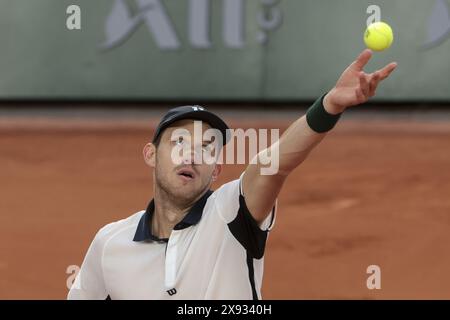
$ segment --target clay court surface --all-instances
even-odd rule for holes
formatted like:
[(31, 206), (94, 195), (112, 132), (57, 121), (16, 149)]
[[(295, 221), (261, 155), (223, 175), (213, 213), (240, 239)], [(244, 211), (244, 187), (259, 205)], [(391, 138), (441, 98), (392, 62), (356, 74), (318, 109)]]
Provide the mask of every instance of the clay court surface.
[[(450, 121), (437, 117), (424, 120), (408, 117), (363, 117), (351, 116), (341, 120), (336, 129), (289, 178), (280, 196), (275, 227), (269, 237), (266, 255), (263, 295), (264, 299), (450, 299)], [(68, 291), (66, 287), (68, 265), (80, 265), (93, 236), (105, 224), (128, 216), (145, 208), (152, 196), (151, 173), (142, 160), (141, 149), (152, 135), (157, 117), (125, 120), (71, 119), (38, 117), (31, 119), (18, 115), (0, 118), (0, 299), (64, 299)], [(275, 122), (264, 116), (260, 122), (242, 120), (228, 112), (225, 117), (233, 128), (261, 127), (285, 129), (287, 124), (295, 118), (290, 115), (275, 117)], [(366, 268), (370, 265), (381, 266), (381, 290), (368, 290), (366, 286)], [(244, 167), (227, 165), (217, 186), (239, 176)]]

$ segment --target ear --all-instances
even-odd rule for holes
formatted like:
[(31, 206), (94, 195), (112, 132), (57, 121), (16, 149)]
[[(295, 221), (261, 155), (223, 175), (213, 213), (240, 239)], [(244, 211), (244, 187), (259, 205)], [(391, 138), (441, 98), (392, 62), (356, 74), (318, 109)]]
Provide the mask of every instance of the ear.
[(144, 160), (146, 164), (150, 167), (154, 168), (155, 167), (156, 147), (153, 143), (147, 143), (144, 147), (143, 152)]
[(216, 164), (212, 174), (212, 181), (216, 181), (222, 170), (222, 164)]

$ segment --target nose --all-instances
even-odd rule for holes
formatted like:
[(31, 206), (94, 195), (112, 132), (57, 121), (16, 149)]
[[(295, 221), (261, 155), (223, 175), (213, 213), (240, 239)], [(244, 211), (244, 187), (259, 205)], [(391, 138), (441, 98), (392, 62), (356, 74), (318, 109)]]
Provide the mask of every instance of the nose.
[(194, 157), (193, 155), (189, 155), (191, 156), (184, 157), (182, 163), (185, 165), (190, 165), (194, 163)]
[(199, 164), (201, 163), (202, 159), (202, 145), (198, 146), (191, 145), (191, 146), (184, 150), (183, 155), (184, 153), (183, 161), (182, 161), (184, 165)]

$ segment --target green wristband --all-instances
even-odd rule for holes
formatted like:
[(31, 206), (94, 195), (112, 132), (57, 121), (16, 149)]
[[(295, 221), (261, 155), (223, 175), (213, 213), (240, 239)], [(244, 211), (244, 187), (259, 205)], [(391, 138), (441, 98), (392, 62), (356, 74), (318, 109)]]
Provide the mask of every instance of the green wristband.
[(318, 133), (323, 133), (329, 131), (334, 128), (342, 113), (336, 114), (336, 115), (328, 113), (325, 109), (323, 105), (323, 100), (326, 94), (325, 94), (315, 101), (311, 107), (307, 110), (306, 117), (307, 122), (310, 128), (314, 131)]

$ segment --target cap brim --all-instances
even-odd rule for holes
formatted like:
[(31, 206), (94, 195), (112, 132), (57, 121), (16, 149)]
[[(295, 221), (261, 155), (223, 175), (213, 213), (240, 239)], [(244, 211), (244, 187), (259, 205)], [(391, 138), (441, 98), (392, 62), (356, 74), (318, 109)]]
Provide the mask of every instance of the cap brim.
[(198, 111), (186, 112), (182, 114), (176, 115), (167, 119), (158, 127), (153, 139), (153, 143), (158, 138), (167, 127), (171, 126), (174, 122), (187, 119), (198, 120), (203, 121), (207, 123), (213, 128), (218, 130), (222, 133), (223, 143), (224, 146), (231, 138), (228, 125), (219, 117), (213, 113), (205, 110), (196, 110)]

